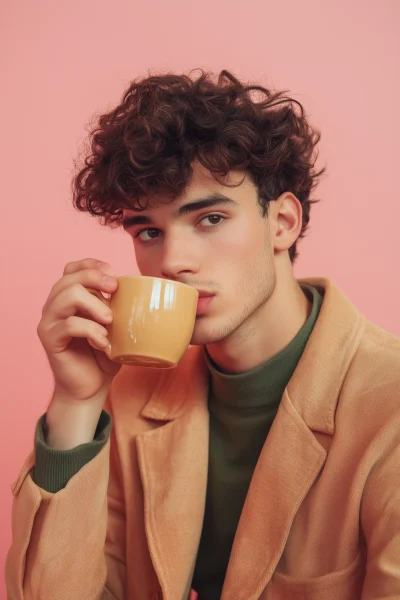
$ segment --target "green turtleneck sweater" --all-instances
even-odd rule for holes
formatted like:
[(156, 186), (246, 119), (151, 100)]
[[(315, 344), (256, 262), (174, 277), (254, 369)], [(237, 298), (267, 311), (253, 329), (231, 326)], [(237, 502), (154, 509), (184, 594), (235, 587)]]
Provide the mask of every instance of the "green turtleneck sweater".
[(289, 345), (265, 363), (249, 372), (231, 375), (222, 373), (208, 356), (208, 363), (211, 374), (209, 401), (210, 422), (209, 465), (206, 504), (202, 533), (193, 580), (193, 588), (199, 593), (199, 600), (219, 600), (237, 527), (253, 473), (264, 443), (276, 414), (285, 388), (294, 372), (318, 317), (322, 299), (315, 289), (303, 288), (312, 301), (312, 309), (307, 321)]
[[(278, 354), (260, 366), (246, 373), (235, 375), (228, 375), (221, 372), (208, 356), (207, 360), (211, 375), (209, 399), (210, 427), (209, 467), (205, 516), (192, 587), (199, 593), (199, 600), (219, 600), (236, 530), (255, 466), (277, 410), (284, 390), (295, 370), (317, 319), (322, 301), (320, 294), (314, 288), (303, 288), (312, 302), (312, 309), (308, 319), (291, 343)], [(111, 429), (111, 417), (103, 411), (99, 421), (94, 441), (67, 451), (58, 451), (47, 446), (44, 434), (45, 414), (37, 423), (35, 443), (36, 462), (33, 477), (37, 485), (48, 491), (55, 493), (63, 489), (70, 479), (88, 462), (94, 458), (106, 443)]]

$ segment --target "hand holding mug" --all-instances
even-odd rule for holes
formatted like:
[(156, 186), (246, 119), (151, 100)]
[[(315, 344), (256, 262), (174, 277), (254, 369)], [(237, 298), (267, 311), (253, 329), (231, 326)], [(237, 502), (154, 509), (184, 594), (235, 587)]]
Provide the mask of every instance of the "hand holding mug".
[(112, 311), (101, 301), (88, 291), (88, 287), (94, 289), (99, 293), (114, 293), (119, 285), (117, 279), (112, 275), (113, 271), (111, 266), (95, 259), (85, 259), (67, 264), (62, 277), (53, 287), (43, 308), (42, 316), (37, 329), (38, 336), (46, 352), (55, 379), (55, 392), (79, 401), (91, 398), (103, 390), (107, 390), (113, 378), (119, 370), (119, 365), (109, 359), (103, 351), (109, 345), (107, 328), (113, 321)]

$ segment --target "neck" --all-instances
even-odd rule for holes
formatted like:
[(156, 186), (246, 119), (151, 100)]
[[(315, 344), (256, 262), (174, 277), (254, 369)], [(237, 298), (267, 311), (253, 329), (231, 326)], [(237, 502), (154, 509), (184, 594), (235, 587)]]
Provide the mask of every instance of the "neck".
[(272, 294), (240, 327), (227, 337), (213, 344), (207, 345), (207, 351), (214, 362), (224, 373), (241, 373), (249, 371), (262, 364), (284, 349), (294, 338), (307, 320), (311, 310), (311, 304), (304, 294), (300, 286), (296, 280), (291, 268), (277, 276), (275, 288)]

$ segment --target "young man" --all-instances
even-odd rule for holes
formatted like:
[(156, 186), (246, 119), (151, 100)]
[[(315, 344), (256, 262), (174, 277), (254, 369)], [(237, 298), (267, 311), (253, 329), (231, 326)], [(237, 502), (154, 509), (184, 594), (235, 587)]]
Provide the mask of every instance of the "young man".
[(368, 322), (329, 279), (295, 280), (292, 265), (309, 220), (312, 191), (320, 174), (313, 169), (318, 134), (310, 127), (300, 105), (282, 94), (244, 85), (225, 71), (216, 81), (211, 75), (150, 77), (133, 83), (115, 110), (101, 117), (93, 133), (90, 154), (74, 182), (75, 206), (111, 223), (121, 223), (133, 240), (140, 274), (179, 280), (198, 289), (201, 295), (191, 346), (179, 366), (172, 371), (117, 366), (103, 353), (112, 316), (87, 288), (113, 293), (118, 285), (110, 265), (91, 259), (68, 264), (45, 304), (38, 332), (54, 374), (54, 395), (36, 430), (35, 451), (27, 460), (13, 488), (13, 540), (7, 563), (8, 600), (187, 600), (194, 589), (201, 600), (374, 600), (400, 597), (400, 341)]

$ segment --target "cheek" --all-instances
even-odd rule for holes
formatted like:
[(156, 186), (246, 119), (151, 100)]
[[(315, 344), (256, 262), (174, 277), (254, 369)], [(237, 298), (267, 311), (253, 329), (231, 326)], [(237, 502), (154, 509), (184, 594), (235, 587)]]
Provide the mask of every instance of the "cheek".
[(219, 263), (219, 259), (225, 258), (225, 262), (231, 263), (233, 267), (243, 265), (247, 268), (251, 269), (261, 253), (264, 253), (266, 249), (265, 240), (266, 242), (266, 232), (264, 223), (261, 228), (258, 222), (256, 227), (251, 223), (243, 223), (239, 226), (226, 231), (226, 235), (220, 237), (213, 249), (215, 262)]

